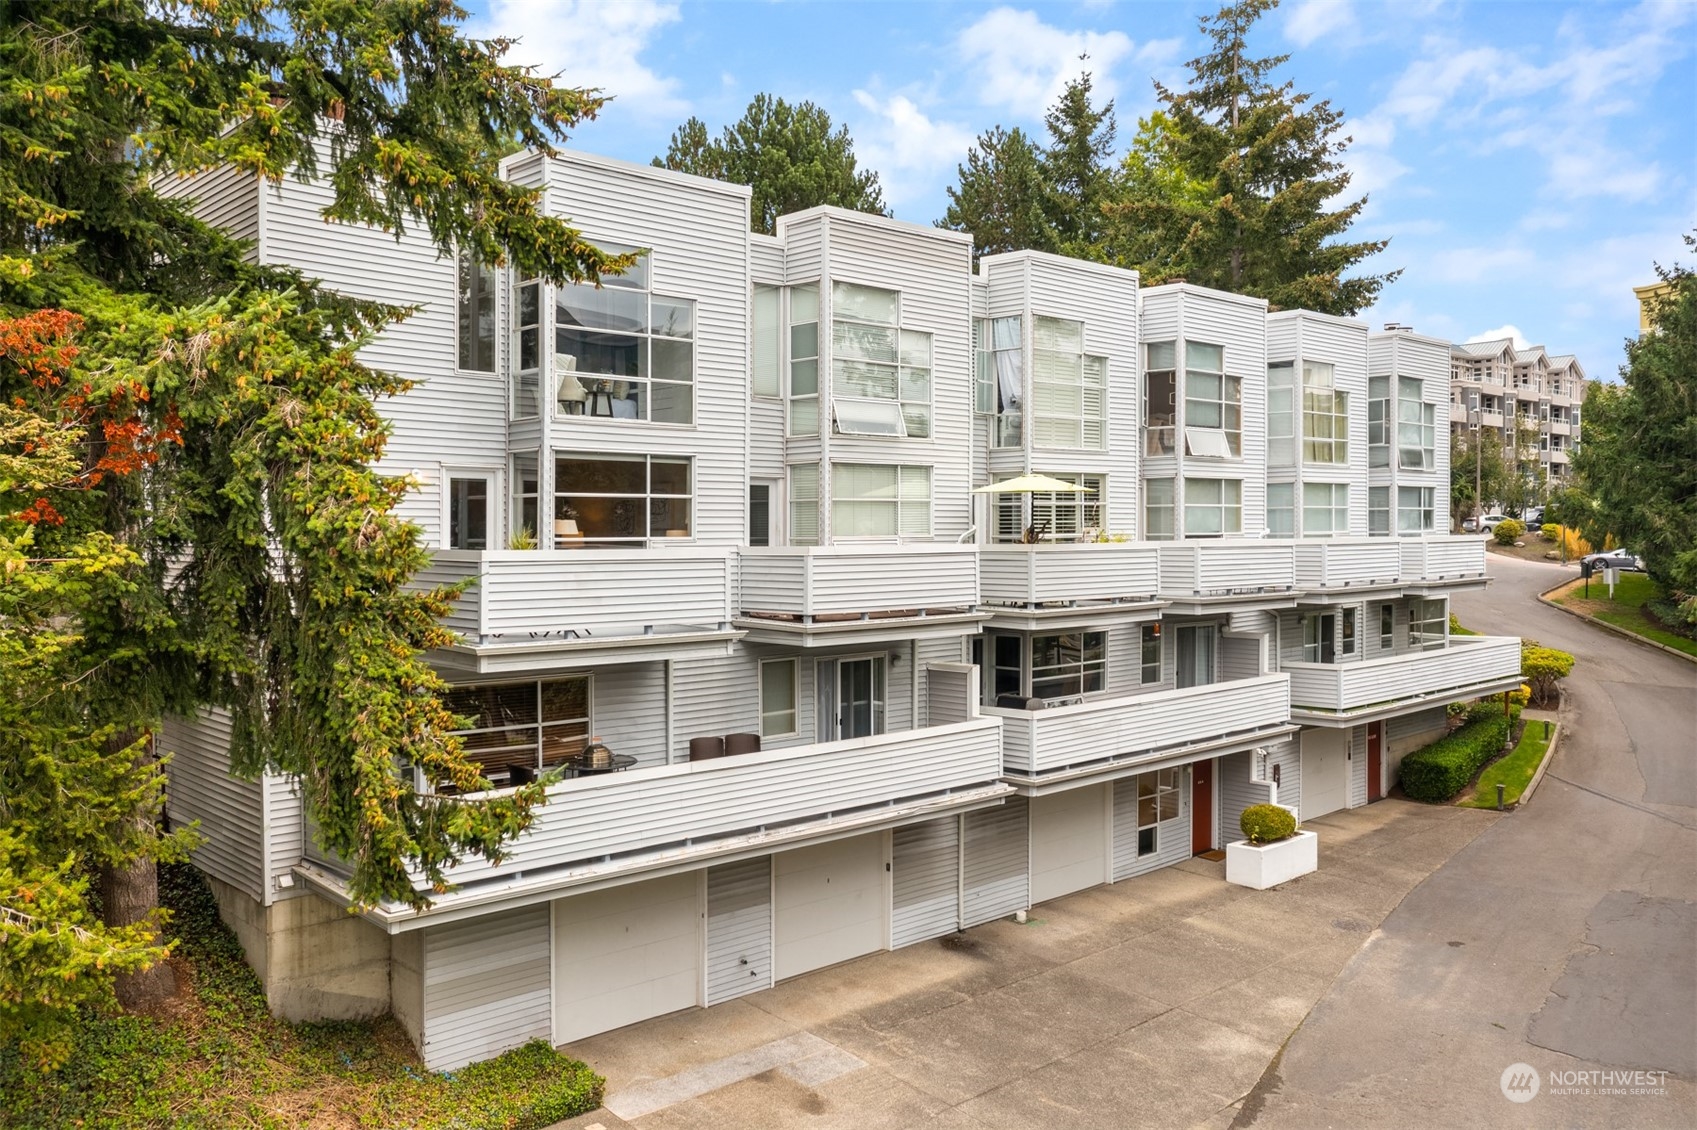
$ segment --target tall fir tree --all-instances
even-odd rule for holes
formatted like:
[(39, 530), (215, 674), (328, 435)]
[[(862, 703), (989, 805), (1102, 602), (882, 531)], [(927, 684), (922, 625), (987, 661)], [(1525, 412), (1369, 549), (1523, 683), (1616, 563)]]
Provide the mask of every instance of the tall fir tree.
[(1067, 83), (1061, 95), (1044, 117), (1050, 140), (1042, 162), (1046, 188), (1045, 211), (1061, 252), (1078, 258), (1107, 259), (1111, 251), (1104, 245), (1104, 205), (1112, 198), (1114, 189), (1111, 159), (1118, 129), (1111, 100), (1099, 107), (1092, 103), (1093, 77), (1087, 70)]
[(981, 135), (958, 170), (957, 184), (947, 189), (950, 203), (938, 227), (970, 233), (974, 237), (973, 256), (1025, 249), (1055, 251), (1057, 244), (1046, 207), (1048, 192), (1042, 153), (1031, 139), (1017, 127), (1008, 131), (997, 126)]
[(1351, 316), (1370, 305), (1381, 289), (1401, 272), (1346, 277), (1347, 272), (1386, 247), (1389, 241), (1347, 241), (1342, 238), (1365, 206), (1365, 197), (1333, 207), (1351, 180), (1340, 159), (1350, 139), (1338, 136), (1343, 116), (1327, 100), (1316, 102), (1289, 83), (1274, 86), (1269, 77), (1289, 56), (1251, 57), (1247, 40), (1256, 22), (1278, 0), (1241, 0), (1199, 20), (1213, 50), (1189, 63), (1192, 77), (1188, 90), (1174, 91), (1155, 83), (1165, 121), (1143, 123), (1155, 144), (1134, 146), (1126, 161), (1124, 198), (1108, 206), (1112, 243), (1124, 246), (1116, 261), (1142, 269), (1151, 282), (1178, 276), (1206, 286), (1263, 297), (1276, 306)]
[(719, 138), (711, 138), (704, 123), (693, 117), (675, 130), (666, 154), (652, 161), (657, 166), (752, 187), (750, 223), (754, 231), (773, 235), (777, 216), (825, 204), (880, 215), (888, 214), (877, 172), (859, 167), (847, 126), (835, 126), (827, 112), (809, 100), (793, 105), (764, 92), (753, 98), (741, 119), (723, 129)]

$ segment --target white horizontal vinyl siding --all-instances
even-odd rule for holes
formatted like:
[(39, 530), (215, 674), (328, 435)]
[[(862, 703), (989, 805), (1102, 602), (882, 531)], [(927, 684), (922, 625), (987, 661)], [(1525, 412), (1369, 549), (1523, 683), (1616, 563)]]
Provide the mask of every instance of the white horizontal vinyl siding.
[(772, 881), (770, 856), (762, 856), (707, 869), (706, 1004), (713, 1005), (772, 986)]
[(424, 932), (423, 1020), (425, 1064), (434, 1071), (449, 1070), (499, 1054), (535, 1038), (551, 1039), (551, 952), (549, 907), (544, 904), (431, 927)]
[(1254, 751), (1245, 751), (1221, 757), (1218, 762), (1217, 785), (1220, 801), (1220, 836), (1222, 844), (1242, 839), (1241, 817), (1243, 810), (1253, 805), (1270, 803), (1272, 792), (1271, 784), (1258, 782), (1252, 779), (1258, 758)]
[(264, 853), (264, 803), (260, 781), (231, 777), (228, 753), (232, 720), (225, 710), (205, 710), (193, 719), (166, 718), (157, 736), (154, 748), (171, 757), (166, 767), (166, 809), (173, 829), (198, 821), (202, 842), (191, 857), (198, 869), (262, 901), (266, 901)]
[(1113, 881), (1118, 881), (1184, 861), (1191, 856), (1191, 773), (1186, 770), (1179, 775), (1179, 809), (1177, 817), (1156, 824), (1155, 850), (1148, 855), (1138, 856), (1137, 795), (1137, 776), (1123, 777), (1113, 782)]
[(1014, 796), (1002, 805), (963, 814), (963, 887), (962, 926), (972, 926), (1010, 915), (1031, 906), (1030, 877), (1029, 805), (1025, 797)]
[(200, 171), (184, 178), (164, 174), (153, 185), (159, 196), (168, 199), (184, 199), (192, 201), (192, 211), (196, 218), (234, 238), (254, 245), (244, 257), (250, 262), (256, 260), (259, 250), (257, 244), (260, 237), (259, 186), (257, 178), (230, 165), (226, 165)]
[(293, 868), (305, 858), (306, 835), (304, 803), (298, 780), (292, 777), (267, 772), (262, 779), (265, 806), (267, 891), (265, 901), (273, 902), (279, 878), (292, 875)]

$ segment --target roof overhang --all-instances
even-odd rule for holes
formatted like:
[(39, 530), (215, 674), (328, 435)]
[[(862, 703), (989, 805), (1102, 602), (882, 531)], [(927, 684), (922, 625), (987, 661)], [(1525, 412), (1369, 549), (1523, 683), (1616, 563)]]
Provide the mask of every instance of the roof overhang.
[(1483, 588), (1491, 582), (1492, 578), (1486, 575), (1476, 575), (1453, 578), (1438, 578), (1406, 583), (1401, 586), (1403, 592), (1410, 595), (1426, 596), (1439, 595), (1458, 589)]
[(986, 605), (982, 609), (990, 615), (988, 627), (1028, 631), (1045, 631), (1090, 628), (1107, 625), (1155, 622), (1168, 603), (1158, 598), (1134, 601), (1055, 605), (1039, 607)]
[(1225, 612), (1271, 610), (1294, 608), (1302, 594), (1299, 590), (1287, 590), (1282, 592), (1179, 596), (1167, 596), (1166, 612), (1175, 615), (1204, 616)]
[(430, 652), (427, 661), (436, 671), (450, 678), (528, 672), (537, 672), (680, 659), (694, 659), (731, 655), (731, 645), (746, 634), (742, 629), (729, 626), (717, 629), (681, 630), (613, 637), (514, 639), (497, 642), (458, 645)]
[(1405, 587), (1399, 582), (1369, 583), (1353, 586), (1314, 590), (1306, 590), (1299, 595), (1296, 601), (1296, 607), (1328, 607), (1356, 603), (1365, 598), (1389, 599), (1400, 595)]
[(735, 627), (752, 643), (763, 643), (805, 648), (826, 648), (957, 636), (975, 629), (990, 617), (989, 612), (975, 610), (931, 613), (920, 615), (809, 621), (744, 617), (735, 621)]

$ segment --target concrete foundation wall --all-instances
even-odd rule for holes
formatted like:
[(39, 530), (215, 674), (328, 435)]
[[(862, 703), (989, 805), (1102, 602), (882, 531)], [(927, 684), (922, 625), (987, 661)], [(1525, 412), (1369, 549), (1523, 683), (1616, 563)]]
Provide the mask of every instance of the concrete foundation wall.
[(424, 960), (423, 933), (419, 930), (393, 936), (391, 946), (390, 985), (391, 1009), (396, 1019), (416, 1044), (422, 1047), (424, 1036), (423, 1013), (423, 972)]
[(241, 941), (248, 962), (261, 977), (272, 1014), (293, 1021), (372, 1018), (391, 1011), (391, 945), (389, 936), (376, 926), (310, 893), (280, 900), (268, 907), (223, 881), (207, 877), (223, 919)]

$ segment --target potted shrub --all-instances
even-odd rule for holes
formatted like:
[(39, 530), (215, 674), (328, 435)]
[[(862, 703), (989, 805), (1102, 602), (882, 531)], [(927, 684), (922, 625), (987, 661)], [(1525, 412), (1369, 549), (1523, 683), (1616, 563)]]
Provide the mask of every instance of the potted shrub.
[(1247, 807), (1240, 818), (1240, 827), (1246, 839), (1228, 844), (1226, 877), (1229, 882), (1259, 890), (1272, 887), (1317, 870), (1317, 833), (1299, 830), (1295, 814), (1289, 809), (1275, 804), (1260, 804)]

